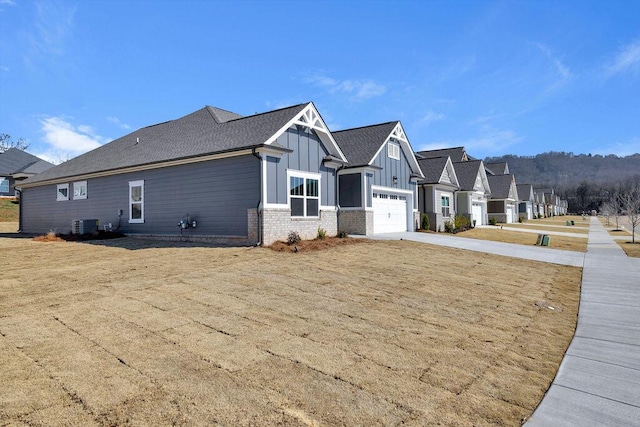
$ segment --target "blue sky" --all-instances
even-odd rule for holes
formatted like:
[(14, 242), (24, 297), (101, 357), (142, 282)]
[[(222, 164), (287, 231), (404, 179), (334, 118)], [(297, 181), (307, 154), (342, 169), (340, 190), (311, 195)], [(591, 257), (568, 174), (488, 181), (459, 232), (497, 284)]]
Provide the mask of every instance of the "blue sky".
[(57, 161), (70, 158), (144, 126), (178, 118), (208, 104), (246, 115), (309, 101), (313, 101), (332, 131), (400, 119), (415, 150), (464, 145), (475, 158), (507, 154), (528, 155), (549, 151), (627, 155), (640, 152), (640, 1), (421, 1), (411, 2), (317, 1), (313, 2), (131, 1), (48, 1), (0, 0), (0, 132), (29, 140), (31, 153)]

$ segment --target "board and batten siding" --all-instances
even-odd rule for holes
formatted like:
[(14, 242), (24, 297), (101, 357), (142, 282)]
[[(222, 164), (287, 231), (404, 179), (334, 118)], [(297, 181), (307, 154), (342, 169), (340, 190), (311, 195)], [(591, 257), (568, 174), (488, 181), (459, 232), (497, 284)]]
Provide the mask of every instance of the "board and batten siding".
[(314, 132), (300, 126), (291, 126), (275, 141), (280, 145), (293, 150), (291, 153), (286, 153), (279, 158), (266, 155), (267, 173), (267, 203), (284, 205), (288, 204), (288, 193), (287, 170), (317, 173), (321, 175), (320, 192), (321, 206), (336, 206), (336, 173), (334, 169), (324, 167), (321, 162), (329, 153)]
[[(382, 149), (375, 158), (372, 165), (382, 168), (374, 172), (372, 177), (368, 174), (367, 185), (368, 195), (372, 195), (371, 186), (374, 185), (412, 191), (414, 203), (413, 209), (417, 209), (417, 187), (416, 183), (411, 181), (411, 168), (403, 150), (400, 150), (400, 160), (393, 159), (388, 156), (387, 143)], [(395, 186), (392, 179), (395, 175), (397, 178), (397, 183)], [(368, 197), (368, 207), (371, 206), (370, 201), (372, 197)]]
[[(111, 223), (114, 230), (118, 223), (118, 209), (123, 211), (119, 231), (126, 233), (157, 234), (176, 234), (180, 232), (178, 222), (188, 213), (192, 220), (197, 221), (197, 228), (184, 230), (187, 235), (248, 236), (247, 210), (256, 208), (260, 199), (260, 164), (256, 156), (242, 156), (103, 177), (87, 179), (87, 200), (73, 200), (73, 179), (69, 180), (70, 201), (56, 201), (57, 185), (25, 188), (22, 194), (22, 231), (32, 233), (45, 233), (51, 230), (61, 233), (70, 232), (73, 219), (98, 219), (100, 226)], [(129, 224), (129, 181), (144, 180), (144, 224)]]

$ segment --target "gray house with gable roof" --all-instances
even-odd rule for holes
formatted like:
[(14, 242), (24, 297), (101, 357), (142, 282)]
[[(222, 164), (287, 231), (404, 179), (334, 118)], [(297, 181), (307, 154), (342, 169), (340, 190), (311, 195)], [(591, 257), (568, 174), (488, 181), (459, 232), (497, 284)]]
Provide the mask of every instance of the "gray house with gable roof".
[(456, 192), (456, 204), (457, 214), (466, 216), (472, 225), (486, 225), (488, 222), (488, 199), (491, 194), (491, 190), (483, 162), (482, 160), (467, 160), (469, 161), (455, 162), (453, 163), (460, 187)]
[[(453, 221), (456, 214), (455, 200), (454, 197), (455, 193), (460, 187), (454, 166), (449, 156), (442, 157), (422, 158), (418, 157), (418, 163), (425, 177), (418, 182), (418, 204), (420, 212), (427, 215), (429, 219), (430, 229), (434, 231), (444, 231), (446, 221)], [(419, 157), (423, 152), (418, 152)]]
[(378, 233), (400, 231), (415, 231), (419, 220), (418, 207), (417, 183), (423, 176), (410, 143), (399, 121), (398, 121), (333, 132), (334, 137), (348, 160), (348, 164), (343, 166), (338, 172), (339, 186), (339, 230), (352, 234), (368, 235)]
[(16, 196), (15, 186), (24, 180), (48, 169), (54, 166), (54, 165), (38, 157), (14, 147), (0, 153), (0, 197), (12, 197)]
[(298, 231), (303, 238), (314, 238), (320, 226), (330, 235), (337, 233), (337, 169), (347, 162), (344, 155), (313, 104), (307, 103), (245, 117), (221, 109), (208, 106), (178, 119), (140, 129), (22, 182), (22, 210), (20, 229), (25, 232), (42, 233), (52, 230), (69, 232), (73, 220), (97, 219), (101, 227), (108, 226), (131, 235), (180, 236), (196, 239), (204, 238), (231, 244), (267, 244), (287, 238), (289, 231)]

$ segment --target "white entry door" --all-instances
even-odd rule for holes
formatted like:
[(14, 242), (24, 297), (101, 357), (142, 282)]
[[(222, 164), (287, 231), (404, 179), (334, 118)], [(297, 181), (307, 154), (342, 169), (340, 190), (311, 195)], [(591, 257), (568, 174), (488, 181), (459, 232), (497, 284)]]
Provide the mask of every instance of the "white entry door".
[(402, 195), (388, 193), (377, 191), (373, 191), (372, 206), (374, 213), (374, 223), (373, 232), (377, 233), (407, 231), (407, 200), (406, 196)]
[(481, 204), (473, 203), (472, 208), (472, 220), (476, 220), (476, 225), (484, 225), (483, 220), (483, 213), (482, 206)]

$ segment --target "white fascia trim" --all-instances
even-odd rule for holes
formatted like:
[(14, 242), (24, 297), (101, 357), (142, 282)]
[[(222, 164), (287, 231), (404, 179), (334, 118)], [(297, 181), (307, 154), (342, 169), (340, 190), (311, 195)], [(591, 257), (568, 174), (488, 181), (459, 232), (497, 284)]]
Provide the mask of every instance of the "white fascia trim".
[(300, 125), (315, 130), (323, 143), (330, 153), (341, 159), (342, 161), (347, 162), (346, 158), (342, 152), (322, 118), (311, 101), (303, 110), (291, 119), (264, 143), (265, 145), (269, 145), (276, 141), (278, 137), (282, 135), (289, 128), (294, 125)]
[(380, 168), (376, 167), (363, 166), (361, 167), (353, 168), (349, 168), (341, 169), (338, 173), (339, 176), (342, 175), (358, 173), (369, 173), (373, 174), (378, 170), (380, 170)]
[(212, 154), (203, 156), (167, 161), (145, 165), (127, 167), (106, 171), (96, 172), (64, 177), (33, 183), (21, 184), (21, 188), (28, 188), (56, 184), (72, 181), (78, 181), (102, 177), (118, 175), (135, 172), (144, 171), (169, 167), (203, 162), (231, 157), (235, 157), (252, 154), (252, 149), (246, 149), (224, 153)]
[(256, 148), (256, 152), (262, 155), (268, 155), (268, 156), (281, 158), (286, 152), (283, 151), (273, 147), (265, 146), (267, 147), (262, 147)]

